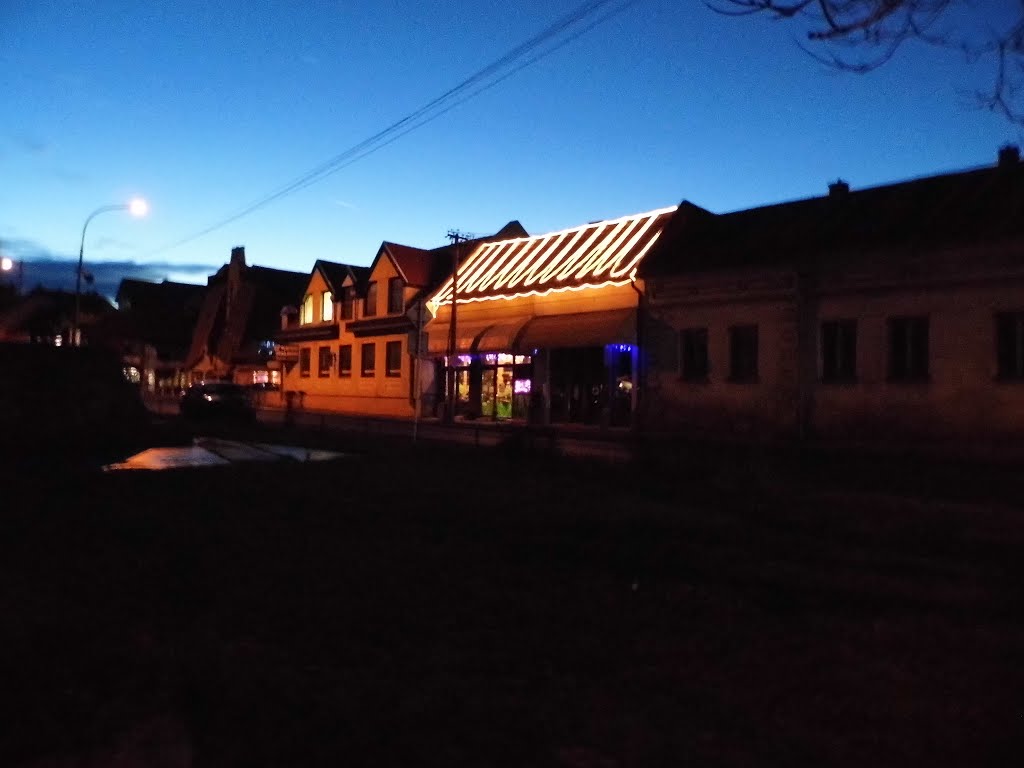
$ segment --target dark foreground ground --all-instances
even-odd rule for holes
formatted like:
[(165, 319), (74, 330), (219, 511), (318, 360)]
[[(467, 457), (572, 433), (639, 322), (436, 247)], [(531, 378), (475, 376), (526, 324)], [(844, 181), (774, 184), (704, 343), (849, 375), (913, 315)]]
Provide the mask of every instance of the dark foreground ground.
[(688, 450), (615, 466), (568, 463), (511, 449), (492, 451), (379, 444), (343, 444), (358, 454), (337, 463), (261, 465), (169, 473), (98, 474), (77, 466), (24, 466), (4, 477), (0, 545), (0, 765), (9, 766), (383, 766), (954, 766), (1015, 765), (1024, 753), (1024, 523), (1016, 470)]

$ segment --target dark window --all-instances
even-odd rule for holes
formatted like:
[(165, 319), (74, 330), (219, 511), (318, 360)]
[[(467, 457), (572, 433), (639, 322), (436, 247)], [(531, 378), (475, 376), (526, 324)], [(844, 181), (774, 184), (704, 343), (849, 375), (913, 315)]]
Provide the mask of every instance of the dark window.
[(835, 382), (852, 381), (856, 379), (856, 352), (857, 324), (855, 320), (838, 320), (822, 322), (821, 329), (822, 382)]
[(373, 377), (375, 374), (375, 343), (366, 343), (361, 345), (361, 375), (364, 377)]
[(403, 312), (405, 308), (404, 303), (404, 284), (400, 277), (389, 278), (388, 289), (388, 314), (394, 314)]
[(341, 377), (350, 377), (352, 372), (352, 345), (340, 345), (338, 352), (338, 375)]
[(299, 352), (299, 360), (300, 376), (305, 377), (310, 376), (311, 354), (311, 349), (307, 347), (302, 347)]
[(730, 353), (730, 380), (736, 382), (752, 382), (758, 379), (758, 326), (754, 325), (744, 325), (729, 327)]
[(318, 377), (329, 377), (332, 365), (332, 354), (329, 346), (321, 346), (318, 350)]
[(707, 380), (709, 372), (708, 337), (708, 328), (689, 328), (682, 331), (680, 337), (681, 348), (680, 355), (682, 377), (689, 381), (702, 381)]
[(391, 377), (397, 377), (401, 376), (402, 364), (402, 341), (392, 341), (386, 343), (386, 376)]
[(889, 379), (897, 381), (905, 381), (926, 379), (929, 374), (929, 321), (927, 317), (906, 317), (889, 319)]
[(354, 318), (355, 288), (352, 286), (348, 286), (343, 289), (342, 308), (342, 317), (346, 320), (350, 320)]
[(364, 301), (364, 316), (367, 317), (375, 316), (377, 313), (377, 286), (376, 282), (370, 282), (367, 287), (366, 297)]
[(1024, 311), (1015, 313), (997, 313), (996, 318), (996, 338), (998, 373), (999, 378), (1008, 379), (1024, 379)]

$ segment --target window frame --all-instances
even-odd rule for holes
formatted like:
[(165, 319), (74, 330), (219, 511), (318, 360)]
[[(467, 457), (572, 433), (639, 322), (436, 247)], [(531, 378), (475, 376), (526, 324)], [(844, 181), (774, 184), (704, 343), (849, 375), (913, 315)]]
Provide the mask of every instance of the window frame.
[(334, 319), (334, 300), (332, 291), (327, 290), (322, 292), (321, 297), (321, 322), (332, 322)]
[(299, 348), (299, 372), (301, 378), (309, 378), (311, 371), (311, 348), (304, 346)]
[(377, 291), (377, 281), (370, 281), (367, 285), (366, 295), (364, 298), (364, 304), (363, 317), (376, 317), (378, 300)]
[[(927, 382), (930, 378), (930, 319), (928, 315), (888, 317), (887, 330), (888, 381), (895, 383), (910, 383)], [(917, 348), (923, 345), (923, 349)]]
[(318, 347), (318, 378), (329, 378), (333, 367), (333, 357), (330, 345), (322, 345)]
[(313, 293), (307, 293), (304, 297), (300, 309), (300, 325), (308, 325), (313, 323)]
[(387, 304), (388, 314), (399, 314), (405, 311), (405, 305), (404, 294), (405, 284), (401, 277), (389, 277), (388, 284), (388, 289)]
[[(385, 342), (385, 376), (389, 378), (397, 378), (402, 376), (402, 340)], [(394, 350), (397, 350), (397, 367), (393, 368), (391, 357)]]
[(342, 314), (341, 316), (343, 320), (351, 320), (355, 319), (355, 306), (356, 294), (355, 287), (350, 285), (343, 288), (342, 293)]
[[(1024, 381), (1024, 311), (1005, 311), (994, 313), (994, 330), (996, 373), (997, 381)], [(1008, 331), (1009, 338), (1003, 339)]]
[[(376, 375), (376, 342), (367, 342), (360, 344), (361, 378), (374, 378)], [(369, 352), (369, 361), (367, 358), (367, 352)], [(369, 362), (369, 367), (366, 363)]]
[[(686, 327), (679, 331), (679, 376), (685, 381), (698, 383), (708, 381), (710, 373), (709, 338), (708, 327)], [(702, 349), (703, 355), (688, 354)]]
[[(758, 324), (748, 324), (731, 325), (728, 330), (729, 342), (729, 381), (733, 383), (746, 384), (759, 382), (759, 369), (760, 337)], [(739, 343), (752, 341), (752, 355), (743, 356)]]
[(858, 324), (856, 319), (846, 318), (822, 320), (819, 327), (819, 361), (820, 381), (825, 384), (849, 384), (857, 381), (857, 346)]
[[(338, 376), (341, 378), (351, 378), (352, 374), (352, 344), (343, 344), (338, 346)], [(344, 366), (347, 359), (347, 367)]]

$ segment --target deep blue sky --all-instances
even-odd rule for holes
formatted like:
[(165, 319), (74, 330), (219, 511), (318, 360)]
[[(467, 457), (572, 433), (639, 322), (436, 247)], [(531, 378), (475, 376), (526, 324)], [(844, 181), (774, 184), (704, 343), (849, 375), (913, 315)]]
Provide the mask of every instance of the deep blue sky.
[(999, 144), (1022, 141), (1020, 129), (973, 106), (971, 91), (989, 83), (989, 64), (970, 66), (954, 53), (909, 46), (883, 69), (861, 76), (836, 73), (816, 63), (795, 46), (805, 27), (758, 18), (732, 19), (713, 14), (700, 0), (645, 0), (478, 97), (354, 165), (206, 236), (176, 248), (163, 247), (205, 228), (414, 110), (577, 6), (581, 0), (381, 0), (369, 4), (301, 0), (150, 3), (131, 1), (4, 0), (0, 7), (0, 81), (5, 113), (0, 136), (0, 248), (15, 256), (59, 262), (27, 267), (26, 282), (74, 277), (74, 267), (59, 260), (76, 258), (83, 219), (97, 206), (143, 194), (153, 207), (144, 221), (113, 212), (94, 219), (86, 241), (86, 259), (108, 284), (122, 273), (198, 281), (228, 259), (231, 246), (245, 245), (249, 262), (307, 272), (317, 258), (367, 264), (384, 238), (422, 247), (440, 246), (449, 227), (486, 234), (517, 218), (532, 234), (690, 200), (716, 212), (820, 194), (838, 176), (856, 187), (992, 163)]

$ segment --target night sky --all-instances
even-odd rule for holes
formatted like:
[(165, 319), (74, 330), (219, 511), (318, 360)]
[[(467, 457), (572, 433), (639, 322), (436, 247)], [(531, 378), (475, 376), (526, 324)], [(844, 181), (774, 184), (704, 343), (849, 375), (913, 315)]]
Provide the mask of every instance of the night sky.
[[(110, 294), (124, 275), (200, 282), (228, 258), (232, 246), (245, 245), (249, 262), (308, 272), (317, 258), (368, 265), (382, 239), (423, 247), (441, 245), (448, 228), (487, 234), (516, 218), (533, 234), (669, 205), (686, 199), (718, 212), (821, 194), (839, 176), (854, 188), (993, 163), (1000, 144), (1023, 143), (1020, 127), (976, 107), (972, 94), (991, 82), (992, 62), (967, 63), (954, 52), (907, 45), (886, 67), (862, 76), (839, 73), (818, 64), (796, 46), (807, 27), (760, 18), (726, 19), (696, 0), (639, 0), (544, 58), (367, 157), (202, 237), (192, 238), (424, 105), (579, 6), (581, 0), (485, 0), (342, 2), (182, 2), (6, 0), (0, 6), (0, 80), (5, 106), (0, 149), (0, 249), (26, 261), (25, 284), (72, 285), (82, 224), (91, 210), (141, 194), (153, 207), (146, 220), (114, 212), (97, 217), (87, 230), (86, 259), (101, 291)], [(589, 22), (622, 4), (605, 5)]]

